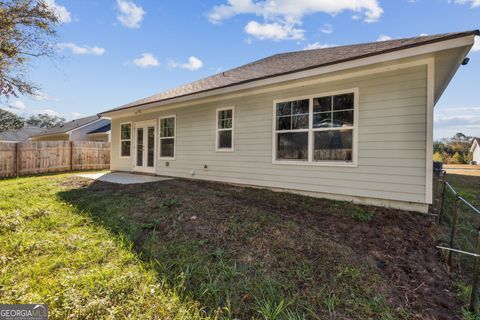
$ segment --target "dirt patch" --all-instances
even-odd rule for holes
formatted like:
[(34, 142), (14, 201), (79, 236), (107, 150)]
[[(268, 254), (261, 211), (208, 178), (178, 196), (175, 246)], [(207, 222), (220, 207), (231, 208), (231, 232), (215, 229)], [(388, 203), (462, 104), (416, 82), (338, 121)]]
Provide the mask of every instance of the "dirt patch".
[[(257, 294), (266, 279), (273, 279), (284, 297), (290, 301), (289, 308), (310, 318), (313, 313), (323, 318), (348, 319), (396, 318), (412, 319), (459, 319), (461, 304), (452, 291), (452, 282), (440, 259), (439, 253), (435, 248), (439, 234), (437, 226), (425, 215), (398, 210), (354, 205), (346, 202), (324, 200), (284, 193), (275, 193), (267, 190), (235, 187), (222, 184), (178, 179), (157, 183), (123, 186), (72, 178), (65, 183), (66, 189), (77, 188), (73, 193), (61, 195), (68, 201), (88, 212), (116, 232), (129, 233), (136, 250), (148, 260), (162, 261), (161, 272), (185, 274), (187, 266), (193, 269), (193, 275), (184, 284), (193, 298), (206, 305), (208, 310), (222, 310), (230, 300), (232, 316), (243, 318), (257, 317), (264, 293)], [(133, 202), (121, 212), (97, 212), (90, 202), (93, 197), (100, 199), (130, 198)], [(219, 269), (219, 255), (230, 269)], [(219, 294), (207, 295), (209, 288), (214, 285)], [(126, 219), (125, 225), (116, 225), (116, 219)], [(176, 286), (179, 280), (169, 279)], [(199, 266), (208, 266), (206, 272)]]

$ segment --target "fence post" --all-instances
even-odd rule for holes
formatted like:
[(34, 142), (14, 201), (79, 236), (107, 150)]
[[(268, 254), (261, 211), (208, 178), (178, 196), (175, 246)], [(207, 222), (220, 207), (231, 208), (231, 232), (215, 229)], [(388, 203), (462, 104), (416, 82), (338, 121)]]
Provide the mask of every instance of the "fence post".
[(20, 163), (20, 157), (19, 142), (15, 143), (15, 177), (17, 178), (19, 177)]
[(439, 207), (438, 218), (439, 224), (441, 224), (442, 220), (443, 209), (443, 205), (445, 196), (446, 180), (446, 172), (444, 171), (443, 170), (440, 174), (442, 178), (441, 180), (442, 186), (441, 191), (441, 195)]
[(478, 287), (480, 268), (480, 227), (477, 232), (477, 236), (476, 251), (477, 256), (475, 258), (475, 266), (472, 284), (472, 288), (471, 293), (469, 310), (473, 312), (476, 312), (478, 300)]
[(70, 148), (70, 171), (73, 171), (73, 141), (71, 141), (69, 142)]
[[(455, 239), (457, 221), (458, 217), (459, 203), (458, 195), (456, 195), (455, 198), (453, 214), (451, 231), (449, 247), (453, 249), (454, 243), (454, 237)], [(452, 251), (449, 251), (448, 256), (448, 264), (451, 269), (452, 266)]]

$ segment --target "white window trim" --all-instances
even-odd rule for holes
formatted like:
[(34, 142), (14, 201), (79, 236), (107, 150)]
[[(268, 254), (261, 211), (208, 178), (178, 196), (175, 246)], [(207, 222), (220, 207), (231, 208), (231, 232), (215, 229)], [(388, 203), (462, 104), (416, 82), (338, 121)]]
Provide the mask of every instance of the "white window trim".
[[(159, 121), (158, 126), (159, 126), (158, 137), (158, 150), (159, 160), (170, 160), (172, 161), (176, 159), (176, 147), (177, 143), (176, 134), (177, 130), (176, 119), (176, 114), (171, 115), (159, 117)], [(162, 131), (161, 124), (161, 120), (168, 118), (174, 118), (174, 133), (173, 137), (161, 137), (161, 129)], [(166, 139), (171, 139), (173, 138), (174, 140), (174, 156), (172, 157), (162, 157), (161, 154), (161, 140)]]
[[(346, 167), (358, 167), (358, 137), (359, 115), (359, 88), (354, 88), (328, 92), (324, 92), (312, 95), (273, 100), (273, 114), (272, 137), (272, 164), (287, 165), (323, 166)], [(313, 128), (313, 99), (318, 97), (340, 95), (338, 94), (354, 93), (354, 127), (325, 128)], [(313, 132), (320, 131), (341, 130), (344, 129), (353, 129), (352, 154), (352, 162), (332, 161), (313, 161)], [(277, 131), (276, 126), (276, 107), (277, 103), (299, 100), (309, 99), (309, 129), (289, 130), (283, 130)], [(277, 152), (277, 133), (281, 133), (296, 132), (308, 132), (308, 160), (279, 160), (276, 158)]]
[[(119, 130), (120, 134), (119, 136), (120, 140), (119, 157), (122, 158), (130, 158), (132, 157), (133, 137), (133, 124), (130, 120), (129, 122), (124, 122), (120, 123)], [(121, 131), (122, 125), (126, 125), (124, 124), (130, 124), (130, 139), (122, 139), (121, 136)], [(122, 153), (122, 142), (125, 141), (130, 141), (130, 155), (128, 156), (123, 156)]]
[[(231, 106), (227, 107), (217, 108), (216, 111), (215, 133), (215, 151), (218, 152), (234, 152), (235, 140), (235, 108), (234, 106)], [(218, 124), (219, 118), (218, 116), (220, 111), (224, 111), (227, 110), (232, 110), (232, 128), (223, 129), (219, 129), (219, 125)], [(231, 148), (220, 148), (218, 147), (219, 139), (219, 132), (222, 131), (231, 131), (232, 133), (232, 144)]]

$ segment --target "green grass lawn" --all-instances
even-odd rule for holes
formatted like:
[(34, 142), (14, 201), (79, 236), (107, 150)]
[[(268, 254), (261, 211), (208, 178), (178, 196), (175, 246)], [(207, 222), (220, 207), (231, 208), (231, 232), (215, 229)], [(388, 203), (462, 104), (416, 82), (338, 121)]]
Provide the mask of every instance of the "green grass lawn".
[[(435, 244), (436, 227), (424, 216), (397, 210), (369, 207), (261, 190), (179, 179), (156, 183), (126, 186), (90, 181), (67, 174), (0, 180), (0, 303), (48, 303), (51, 319), (99, 319), (103, 318), (192, 319), (420, 319), (441, 314), (459, 314), (461, 306), (449, 292), (451, 280), (438, 259)], [(438, 307), (438, 296), (445, 302)]]

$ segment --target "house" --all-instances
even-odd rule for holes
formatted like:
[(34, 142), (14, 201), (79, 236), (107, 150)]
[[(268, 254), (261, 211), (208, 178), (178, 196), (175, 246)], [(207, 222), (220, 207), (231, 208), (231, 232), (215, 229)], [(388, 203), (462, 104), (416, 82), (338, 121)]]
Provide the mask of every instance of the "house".
[(470, 149), (470, 151), (472, 154), (472, 159), (473, 163), (479, 165), (480, 163), (480, 138), (473, 138), (472, 145)]
[(212, 76), (192, 83), (103, 112), (101, 116), (112, 120), (111, 169), (168, 176), (200, 179), (284, 190), (322, 197), (425, 212), (432, 200), (433, 108), (461, 64), (467, 62), (465, 58), (480, 31), (470, 31), (278, 54)]
[(0, 142), (6, 142), (15, 143), (22, 142), (28, 140), (31, 136), (38, 135), (44, 133), (46, 129), (34, 126), (27, 126), (21, 129), (5, 131), (4, 132), (0, 132)]
[(110, 142), (110, 120), (106, 119), (102, 119), (97, 115), (81, 118), (70, 121), (58, 126), (46, 129), (44, 132), (31, 136), (29, 140), (38, 141), (99, 141)]

